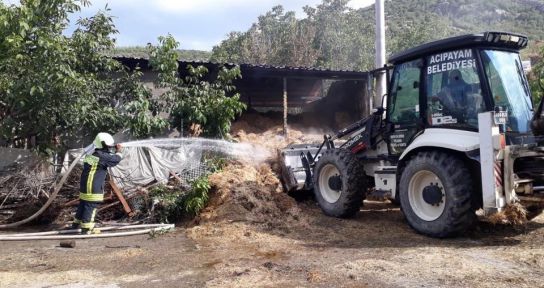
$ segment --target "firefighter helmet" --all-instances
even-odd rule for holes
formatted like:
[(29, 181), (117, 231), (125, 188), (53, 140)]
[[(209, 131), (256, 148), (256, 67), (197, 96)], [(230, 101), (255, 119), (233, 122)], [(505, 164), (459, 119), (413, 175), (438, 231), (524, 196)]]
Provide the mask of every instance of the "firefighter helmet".
[(113, 136), (108, 133), (100, 132), (102, 133), (98, 133), (93, 143), (96, 147), (98, 149), (106, 148), (104, 146), (105, 144), (107, 147), (111, 147), (115, 145), (115, 143), (113, 137)]

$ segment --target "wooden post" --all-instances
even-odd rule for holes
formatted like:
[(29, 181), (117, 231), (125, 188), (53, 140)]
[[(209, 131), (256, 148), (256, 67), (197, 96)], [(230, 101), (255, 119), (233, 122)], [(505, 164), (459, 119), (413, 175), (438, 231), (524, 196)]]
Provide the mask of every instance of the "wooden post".
[(134, 214), (132, 210), (124, 197), (120, 188), (110, 179), (109, 182), (115, 194), (121, 203), (126, 214), (130, 217), (132, 217)]
[(175, 179), (180, 183), (178, 184), (182, 184), (183, 182), (183, 181), (178, 175), (177, 176), (175, 172), (171, 171), (170, 172), (170, 176)]
[(288, 136), (288, 129), (287, 125), (288, 109), (288, 103), (287, 84), (287, 80), (284, 76), (283, 78), (283, 129), (284, 135), (287, 140)]

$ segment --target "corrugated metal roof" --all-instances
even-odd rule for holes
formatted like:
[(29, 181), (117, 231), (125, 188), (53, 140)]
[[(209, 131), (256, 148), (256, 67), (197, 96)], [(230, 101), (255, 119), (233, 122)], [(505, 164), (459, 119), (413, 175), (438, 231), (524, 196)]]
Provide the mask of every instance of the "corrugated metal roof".
[[(189, 61), (179, 60), (180, 67), (191, 65), (197, 66), (202, 65), (207, 67), (212, 66), (220, 67), (221, 66), (231, 67), (239, 65), (242, 71), (243, 77), (282, 77), (305, 78), (321, 78), (344, 79), (362, 79), (367, 77), (370, 72), (366, 71), (332, 70), (330, 69), (307, 67), (276, 66), (270, 65), (242, 64), (228, 63), (219, 63), (207, 61)], [(150, 69), (149, 64), (149, 60), (145, 58), (123, 57), (112, 57), (132, 69), (138, 66), (142, 69)]]

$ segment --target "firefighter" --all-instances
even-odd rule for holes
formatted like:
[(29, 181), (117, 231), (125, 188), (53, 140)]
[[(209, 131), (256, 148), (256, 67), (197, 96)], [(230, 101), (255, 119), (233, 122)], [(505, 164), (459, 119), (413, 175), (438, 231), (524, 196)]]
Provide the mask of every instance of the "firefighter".
[(98, 133), (93, 143), (95, 147), (94, 153), (90, 155), (85, 156), (83, 169), (80, 182), (80, 201), (72, 228), (82, 228), (82, 234), (93, 234), (101, 232), (97, 229), (94, 229), (97, 208), (103, 200), (104, 196), (103, 190), (106, 176), (108, 172), (107, 168), (116, 166), (121, 160), (121, 152), (122, 148), (120, 144), (115, 144), (112, 136), (107, 133)]

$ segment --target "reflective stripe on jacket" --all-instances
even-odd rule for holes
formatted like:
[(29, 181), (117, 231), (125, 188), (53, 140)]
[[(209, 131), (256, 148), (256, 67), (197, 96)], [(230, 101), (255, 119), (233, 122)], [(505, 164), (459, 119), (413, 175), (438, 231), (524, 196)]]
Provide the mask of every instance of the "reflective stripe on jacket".
[(120, 154), (113, 154), (103, 150), (97, 150), (91, 155), (87, 155), (84, 159), (84, 165), (80, 182), (80, 199), (91, 202), (99, 202), (103, 201), (103, 193), (104, 183), (108, 172), (107, 168), (116, 166), (121, 160)]

